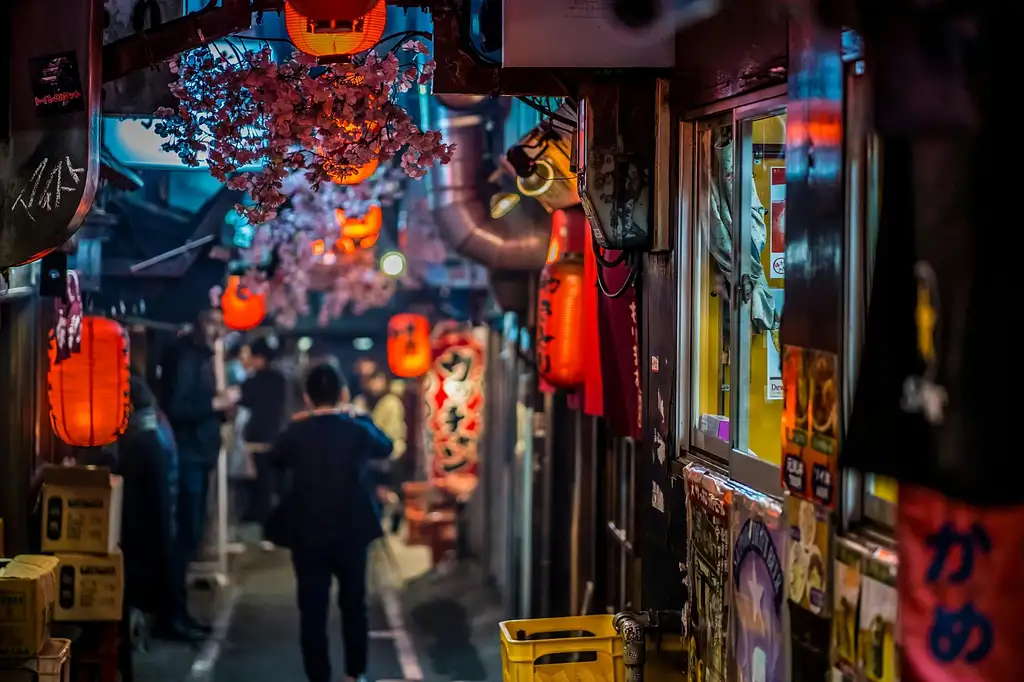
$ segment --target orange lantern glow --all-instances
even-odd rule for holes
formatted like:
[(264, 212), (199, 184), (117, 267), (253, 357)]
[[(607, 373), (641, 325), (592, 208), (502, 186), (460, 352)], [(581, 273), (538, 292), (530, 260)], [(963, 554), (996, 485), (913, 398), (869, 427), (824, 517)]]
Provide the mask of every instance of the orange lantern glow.
[(225, 325), (232, 330), (245, 331), (255, 328), (263, 321), (266, 315), (266, 302), (264, 294), (255, 294), (242, 285), (240, 276), (235, 275), (228, 278), (228, 282), (221, 297), (221, 307)]
[(373, 204), (362, 217), (347, 217), (343, 209), (336, 209), (336, 221), (341, 231), (341, 240), (351, 240), (355, 246), (362, 248), (369, 248), (377, 242), (382, 225), (383, 217), (382, 210), (379, 204)]
[(581, 385), (585, 377), (582, 330), (583, 326), (584, 264), (581, 258), (570, 257), (547, 264), (541, 274), (540, 291), (538, 301), (536, 352), (539, 372), (543, 379), (556, 388), (571, 389)]
[(300, 52), (317, 57), (324, 57), (355, 54), (368, 50), (379, 42), (385, 30), (387, 9), (385, 0), (378, 0), (366, 14), (354, 17), (342, 9), (343, 3), (334, 3), (339, 7), (325, 16), (306, 14), (298, 10), (296, 3), (289, 1), (285, 3), (285, 20), (288, 36)]
[(387, 357), (390, 370), (396, 377), (410, 379), (420, 377), (430, 370), (432, 362), (432, 355), (429, 322), (424, 315), (404, 313), (393, 316), (388, 322), (387, 335)]
[(301, 14), (310, 17), (330, 17), (341, 20), (353, 20), (369, 12), (378, 0), (288, 0), (294, 9)]
[(344, 185), (357, 185), (371, 177), (379, 166), (379, 160), (375, 159), (368, 163), (358, 167), (352, 166), (344, 166), (332, 168), (328, 166), (327, 171), (328, 177), (337, 184)]
[(56, 340), (51, 340), (49, 351), (48, 394), (50, 418), (54, 433), (67, 444), (79, 447), (97, 447), (111, 444), (125, 431), (130, 410), (129, 357), (129, 344), (127, 334), (119, 324), (106, 318), (87, 316), (82, 319), (82, 334), (80, 351), (57, 364), (56, 359)]
[(590, 235), (589, 223), (585, 213), (581, 207), (574, 207), (567, 209), (561, 209), (553, 212), (551, 218), (551, 233), (547, 259), (547, 263), (552, 263), (567, 255), (582, 256), (588, 243), (587, 239)]

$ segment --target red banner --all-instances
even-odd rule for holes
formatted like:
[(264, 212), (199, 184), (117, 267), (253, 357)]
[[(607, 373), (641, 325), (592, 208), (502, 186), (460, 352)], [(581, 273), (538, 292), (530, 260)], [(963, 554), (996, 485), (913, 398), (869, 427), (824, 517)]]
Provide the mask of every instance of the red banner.
[(484, 347), (473, 329), (448, 327), (439, 329), (433, 340), (433, 364), (425, 379), (424, 392), (426, 411), (427, 451), (431, 459), (431, 476), (438, 478), (457, 473), (477, 475), (478, 442), (482, 433), (484, 409), (484, 372), (485, 366)]
[(1021, 679), (1020, 659), (1024, 638), (1024, 581), (1020, 572), (1024, 544), (1024, 506), (1000, 507), (977, 507), (947, 499), (939, 493), (920, 487), (901, 486), (899, 491), (898, 552), (900, 559), (899, 582), (899, 631), (904, 660), (902, 682), (1008, 682)]

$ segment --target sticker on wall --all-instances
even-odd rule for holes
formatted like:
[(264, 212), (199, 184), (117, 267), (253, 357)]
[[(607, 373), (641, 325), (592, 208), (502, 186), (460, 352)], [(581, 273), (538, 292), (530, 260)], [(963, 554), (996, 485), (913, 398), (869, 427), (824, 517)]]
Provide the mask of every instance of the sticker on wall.
[(732, 629), (735, 671), (732, 680), (765, 682), (785, 682), (784, 640), (782, 622), (782, 604), (785, 588), (783, 559), (785, 552), (786, 530), (784, 526), (782, 506), (775, 500), (750, 490), (738, 487), (735, 497), (732, 525), (733, 622)]
[(790, 540), (787, 551), (786, 574), (788, 578), (788, 592), (790, 601), (817, 615), (827, 616), (830, 610), (827, 598), (831, 569), (829, 558), (830, 528), (829, 510), (799, 498), (788, 496), (786, 503), (786, 514), (790, 532)]
[(837, 464), (839, 452), (839, 385), (837, 355), (830, 353), (786, 346), (783, 352), (784, 403), (783, 408), (783, 456), (782, 481), (785, 489), (793, 495), (833, 509), (836, 503)]
[(689, 596), (684, 617), (689, 634), (689, 663), (687, 677), (688, 682), (724, 682), (726, 678), (726, 664), (728, 657), (728, 639), (730, 578), (731, 574), (730, 527), (734, 489), (727, 481), (692, 463), (685, 470), (688, 531), (687, 553), (689, 566), (688, 575)]
[(896, 644), (896, 631), (898, 600), (896, 585), (897, 571), (896, 554), (888, 550), (878, 550), (865, 560), (862, 578), (860, 615), (857, 647), (859, 664), (866, 679), (872, 682), (897, 682), (899, 678)]
[(29, 68), (32, 79), (32, 88), (36, 113), (41, 118), (48, 118), (65, 114), (85, 111), (85, 101), (77, 56), (74, 50), (35, 58), (30, 61)]
[(838, 538), (834, 565), (835, 587), (833, 596), (832, 653), (835, 666), (834, 677), (839, 680), (858, 680), (857, 651), (858, 617), (861, 589), (862, 565), (868, 550), (847, 538)]
[[(782, 361), (780, 330), (777, 328), (764, 335), (766, 342), (766, 355), (767, 379), (765, 401), (781, 401), (784, 396)], [(770, 288), (770, 293), (775, 303), (775, 311), (782, 311), (784, 306), (784, 288)]]
[(782, 427), (783, 431), (783, 455), (782, 480), (784, 488), (792, 495), (803, 498), (808, 492), (807, 471), (804, 461), (804, 449), (808, 446), (810, 419), (809, 415), (810, 391), (804, 364), (804, 349), (794, 346), (786, 345), (783, 350), (782, 360), (784, 389)]

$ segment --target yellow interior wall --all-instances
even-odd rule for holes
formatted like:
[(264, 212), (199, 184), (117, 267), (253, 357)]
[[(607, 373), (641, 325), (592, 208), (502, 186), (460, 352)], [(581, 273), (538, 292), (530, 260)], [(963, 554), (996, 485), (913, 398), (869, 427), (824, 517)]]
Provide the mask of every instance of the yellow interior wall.
[[(749, 409), (748, 442), (750, 449), (760, 457), (777, 465), (781, 464), (781, 432), (782, 400), (765, 401), (768, 371), (766, 343), (772, 342), (767, 335), (753, 333), (750, 346)], [(699, 325), (699, 413), (715, 414), (718, 401), (718, 365), (721, 353), (719, 331), (722, 299), (709, 296), (714, 284), (712, 259), (708, 256), (701, 274), (699, 293), (702, 297)], [(785, 117), (772, 117), (753, 122), (754, 142), (765, 144), (785, 144)], [(770, 209), (770, 171), (772, 167), (785, 165), (784, 159), (762, 159), (761, 163), (753, 165), (754, 187), (765, 209)], [(770, 274), (770, 241), (762, 251), (761, 262), (766, 274)], [(783, 279), (769, 278), (769, 287), (778, 288), (783, 286)], [(728, 415), (728, 399), (724, 411)]]
[[(753, 333), (750, 346), (749, 419), (749, 448), (760, 457), (777, 465), (781, 465), (782, 453), (781, 423), (783, 402), (779, 400), (766, 401), (766, 392), (768, 373), (767, 344), (771, 343), (770, 335)], [(761, 254), (761, 263), (771, 288), (780, 288), (784, 286), (784, 279), (771, 277), (770, 248), (770, 183), (771, 167), (785, 167), (785, 159), (763, 158), (759, 164), (753, 164), (754, 188), (767, 212), (765, 218), (768, 225), (768, 240)], [(785, 144), (785, 116), (781, 115), (758, 120), (753, 123), (753, 142), (763, 144)]]

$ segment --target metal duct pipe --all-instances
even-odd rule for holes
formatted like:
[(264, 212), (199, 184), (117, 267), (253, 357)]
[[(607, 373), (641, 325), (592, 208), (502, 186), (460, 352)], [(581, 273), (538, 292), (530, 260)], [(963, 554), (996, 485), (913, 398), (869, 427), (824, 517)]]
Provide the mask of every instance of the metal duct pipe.
[(534, 219), (534, 213), (542, 211), (524, 201), (501, 219), (491, 219), (488, 198), (481, 195), (486, 179), (482, 172), (484, 160), (488, 154), (483, 118), (478, 115), (459, 115), (447, 110), (447, 117), (439, 121), (438, 125), (446, 141), (457, 146), (451, 162), (433, 169), (430, 174), (432, 181), (431, 206), (441, 238), (459, 254), (483, 265), (493, 271), (539, 271), (545, 265), (550, 233), (548, 221)]

